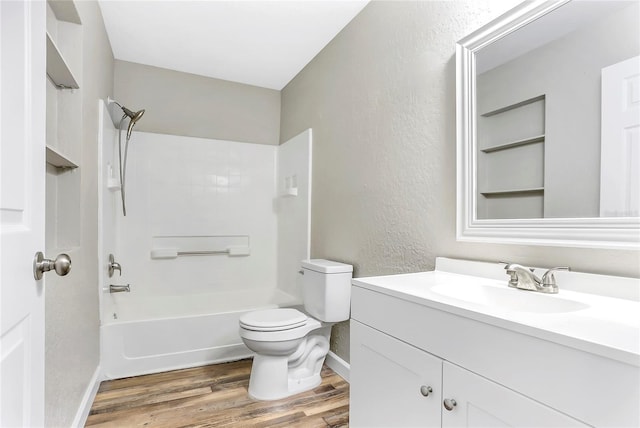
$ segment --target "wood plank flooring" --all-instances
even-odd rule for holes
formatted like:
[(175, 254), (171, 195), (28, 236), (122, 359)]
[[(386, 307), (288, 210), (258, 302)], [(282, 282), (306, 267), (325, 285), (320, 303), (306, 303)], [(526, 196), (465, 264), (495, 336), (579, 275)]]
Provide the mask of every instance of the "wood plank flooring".
[(248, 397), (247, 391), (251, 366), (251, 359), (233, 362), (102, 382), (86, 423), (87, 427), (263, 427), (298, 427), (302, 428), (329, 427), (348, 427), (349, 393), (349, 384), (325, 365), (322, 371), (322, 383), (315, 389), (285, 399), (273, 401), (257, 401)]

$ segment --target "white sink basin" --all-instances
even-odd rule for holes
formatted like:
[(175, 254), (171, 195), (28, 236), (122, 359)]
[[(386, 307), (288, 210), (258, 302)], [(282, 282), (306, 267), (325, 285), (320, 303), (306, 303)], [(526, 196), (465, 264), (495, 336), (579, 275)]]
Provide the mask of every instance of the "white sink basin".
[(538, 292), (515, 289), (508, 286), (508, 277), (500, 264), (438, 258), (435, 271), (352, 279), (353, 285), (439, 310), (515, 331), (617, 360), (635, 366), (640, 366), (640, 280), (636, 278), (626, 278), (574, 272), (559, 272), (556, 276), (560, 289), (559, 294), (545, 294)]
[(520, 312), (545, 313), (556, 313), (573, 312), (586, 309), (590, 306), (581, 302), (561, 298), (556, 295), (549, 295), (536, 292), (516, 289), (505, 286), (501, 288), (495, 286), (463, 283), (435, 285), (431, 288), (431, 292), (450, 298), (484, 306), (498, 307), (505, 310)]

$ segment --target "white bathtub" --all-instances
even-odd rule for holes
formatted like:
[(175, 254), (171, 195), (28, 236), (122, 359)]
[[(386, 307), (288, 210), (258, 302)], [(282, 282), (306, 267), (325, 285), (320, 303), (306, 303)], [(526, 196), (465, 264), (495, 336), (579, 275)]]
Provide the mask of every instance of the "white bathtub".
[(112, 379), (247, 358), (253, 354), (243, 344), (238, 332), (238, 318), (246, 312), (258, 309), (293, 306), (301, 304), (299, 299), (276, 289), (266, 290), (249, 290), (192, 295), (188, 296), (137, 297), (131, 293), (120, 293), (106, 296), (108, 309), (101, 326), (101, 361), (103, 376), (107, 379)]

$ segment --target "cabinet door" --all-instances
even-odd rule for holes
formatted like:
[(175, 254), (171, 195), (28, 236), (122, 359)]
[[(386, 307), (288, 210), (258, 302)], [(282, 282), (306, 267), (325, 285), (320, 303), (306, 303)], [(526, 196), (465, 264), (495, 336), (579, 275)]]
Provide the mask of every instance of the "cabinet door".
[[(588, 427), (580, 422), (518, 393), (450, 363), (443, 362), (443, 394), (442, 427), (534, 427), (538, 428), (553, 427)], [(450, 407), (455, 399), (455, 405), (450, 411), (446, 406)]]
[(355, 320), (351, 320), (350, 423), (351, 428), (364, 427), (439, 427), (441, 423), (441, 398), (442, 360), (392, 337), (371, 328)]

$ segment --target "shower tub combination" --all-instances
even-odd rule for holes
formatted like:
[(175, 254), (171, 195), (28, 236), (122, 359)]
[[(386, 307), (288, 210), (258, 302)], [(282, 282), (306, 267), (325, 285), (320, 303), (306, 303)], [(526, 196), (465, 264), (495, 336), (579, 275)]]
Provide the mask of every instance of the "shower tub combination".
[(252, 353), (242, 342), (239, 336), (239, 318), (248, 311), (281, 307), (291, 307), (300, 305), (300, 300), (278, 289), (266, 290), (250, 290), (212, 293), (183, 296), (144, 297), (136, 299), (134, 295), (116, 295), (107, 310), (107, 315), (101, 327), (102, 371), (105, 378), (112, 379), (241, 359), (251, 357)]

